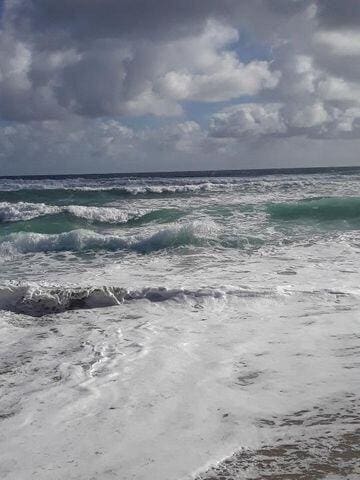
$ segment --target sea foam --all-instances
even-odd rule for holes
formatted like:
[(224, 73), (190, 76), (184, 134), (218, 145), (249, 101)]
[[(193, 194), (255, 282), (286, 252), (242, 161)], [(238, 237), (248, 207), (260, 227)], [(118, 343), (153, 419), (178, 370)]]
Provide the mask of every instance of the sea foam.
[(129, 212), (113, 207), (107, 207), (85, 206), (77, 205), (57, 206), (49, 205), (42, 203), (36, 203), (20, 202), (16, 203), (4, 202), (0, 202), (0, 222), (8, 222), (25, 221), (47, 215), (54, 215), (63, 213), (94, 222), (115, 223), (125, 223), (131, 218), (137, 218), (146, 212), (140, 211)]

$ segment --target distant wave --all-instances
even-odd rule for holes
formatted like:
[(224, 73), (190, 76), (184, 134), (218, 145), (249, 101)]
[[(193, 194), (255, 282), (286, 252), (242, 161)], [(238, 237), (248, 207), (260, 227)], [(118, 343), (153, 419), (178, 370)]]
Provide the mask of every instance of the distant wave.
[(149, 253), (153, 251), (190, 245), (199, 245), (207, 243), (216, 236), (217, 226), (212, 222), (189, 222), (162, 229), (149, 236), (129, 237), (112, 234), (104, 234), (84, 229), (75, 230), (58, 234), (45, 234), (25, 232), (12, 233), (1, 238), (0, 243), (0, 256), (6, 257), (21, 253), (68, 251), (79, 252), (93, 250), (107, 250), (111, 251), (122, 250), (132, 250), (141, 253)]
[(199, 301), (206, 298), (221, 299), (229, 295), (244, 297), (268, 296), (274, 293), (268, 290), (256, 291), (245, 288), (201, 288), (192, 290), (184, 288), (171, 289), (164, 287), (151, 287), (138, 290), (130, 290), (120, 287), (107, 286), (93, 287), (80, 287), (42, 286), (35, 284), (9, 284), (0, 288), (0, 309), (36, 317), (73, 310), (99, 308), (112, 306), (135, 300), (147, 300), (151, 302), (176, 301), (182, 301), (189, 299)]
[(29, 183), (0, 185), (0, 202), (28, 202), (64, 205), (70, 203), (74, 204), (97, 205), (124, 198), (139, 197), (152, 198), (182, 195), (200, 195), (206, 193), (228, 192), (237, 191), (247, 194), (257, 194), (272, 193), (275, 188), (283, 192), (290, 192), (294, 189), (303, 189), (315, 185), (312, 180), (297, 179), (291, 178), (281, 181), (275, 177), (271, 178), (246, 179), (242, 178), (236, 179), (205, 179), (198, 181), (187, 179), (156, 183), (143, 183), (128, 181), (121, 184), (98, 181), (88, 184), (67, 183), (58, 181), (51, 183)]
[(60, 188), (55, 187), (47, 188), (23, 188), (4, 190), (0, 191), (0, 201), (6, 202), (7, 201), (12, 202), (17, 201), (32, 202), (36, 203), (41, 202), (45, 203), (58, 202), (63, 202), (64, 199), (71, 199), (74, 201), (97, 201), (109, 201), (120, 197), (143, 196), (153, 196), (200, 193), (210, 191), (215, 188), (222, 188), (232, 185), (228, 184), (223, 185), (208, 182), (199, 184), (167, 185), (131, 185), (115, 187), (113, 186), (89, 186), (69, 187), (65, 186)]
[(317, 198), (295, 202), (274, 204), (268, 205), (267, 210), (273, 219), (285, 220), (310, 219), (324, 221), (360, 219), (360, 197), (328, 197), (326, 198)]

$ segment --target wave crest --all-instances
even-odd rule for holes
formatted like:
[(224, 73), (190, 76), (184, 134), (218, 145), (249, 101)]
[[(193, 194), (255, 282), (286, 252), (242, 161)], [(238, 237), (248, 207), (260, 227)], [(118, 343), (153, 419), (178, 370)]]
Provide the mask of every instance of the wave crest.
[(77, 252), (93, 250), (107, 250), (111, 251), (122, 250), (132, 250), (141, 253), (149, 253), (153, 251), (190, 245), (202, 245), (216, 238), (217, 226), (212, 222), (193, 222), (175, 225), (161, 230), (149, 236), (143, 237), (129, 237), (112, 234), (105, 234), (83, 229), (74, 230), (58, 234), (48, 234), (21, 232), (9, 234), (0, 240), (0, 256), (6, 257), (21, 253), (72, 251)]
[[(182, 217), (187, 212), (174, 208), (165, 208), (152, 210), (140, 209), (129, 211), (115, 207), (103, 207), (75, 205), (57, 206), (34, 203), (19, 202), (14, 204), (7, 202), (0, 202), (0, 223), (6, 223), (29, 222), (26, 227), (26, 231), (32, 231), (32, 226), (38, 228), (39, 223), (35, 221), (33, 226), (30, 222), (41, 217), (47, 217), (45, 222), (41, 225), (43, 229), (41, 233), (47, 233), (46, 225), (49, 221), (53, 220), (60, 225), (67, 219), (69, 225), (74, 224), (73, 229), (80, 228), (84, 223), (100, 223), (116, 225), (140, 225), (150, 222), (165, 223), (176, 220)], [(49, 233), (51, 233), (51, 224), (48, 224)]]
[(206, 299), (221, 299), (229, 295), (235, 295), (241, 297), (266, 296), (271, 295), (271, 291), (255, 291), (245, 288), (232, 289), (228, 288), (201, 288), (193, 290), (183, 288), (149, 287), (136, 290), (130, 290), (120, 287), (107, 286), (91, 287), (78, 287), (42, 286), (35, 284), (10, 284), (0, 288), (0, 309), (35, 317), (39, 317), (49, 314), (60, 313), (66, 311), (109, 307), (135, 300), (147, 300), (151, 302), (176, 301), (182, 301), (189, 299), (200, 301)]
[(60, 213), (61, 210), (60, 207), (52, 206), (47, 205), (43, 203), (34, 203), (20, 202), (16, 203), (2, 202), (0, 204), (0, 222), (12, 222), (28, 220), (41, 216)]

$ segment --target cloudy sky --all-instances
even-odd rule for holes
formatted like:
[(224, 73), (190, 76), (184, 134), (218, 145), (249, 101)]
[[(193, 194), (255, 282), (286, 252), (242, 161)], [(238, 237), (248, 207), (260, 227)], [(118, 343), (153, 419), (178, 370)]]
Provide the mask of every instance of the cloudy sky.
[(19, 174), (137, 171), (231, 168), (253, 168), (334, 165), (360, 165), (360, 0), (0, 0), (0, 175)]

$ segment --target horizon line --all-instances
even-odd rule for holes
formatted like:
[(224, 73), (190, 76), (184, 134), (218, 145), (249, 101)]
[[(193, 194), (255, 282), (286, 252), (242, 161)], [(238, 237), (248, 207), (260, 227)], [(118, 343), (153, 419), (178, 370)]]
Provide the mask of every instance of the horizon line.
[(215, 176), (251, 176), (252, 174), (261, 175), (270, 175), (277, 172), (285, 174), (288, 173), (319, 173), (322, 171), (360, 169), (360, 165), (352, 166), (326, 166), (304, 167), (286, 167), (264, 168), (226, 169), (193, 170), (157, 171), (123, 172), (95, 173), (74, 173), (52, 174), (34, 174), (12, 175), (0, 175), (0, 179), (31, 179), (54, 178), (60, 178), (58, 179), (81, 177), (85, 178), (100, 177), (117, 177), (121, 178), (134, 177), (139, 177), (141, 178), (158, 176), (163, 178), (180, 177)]

